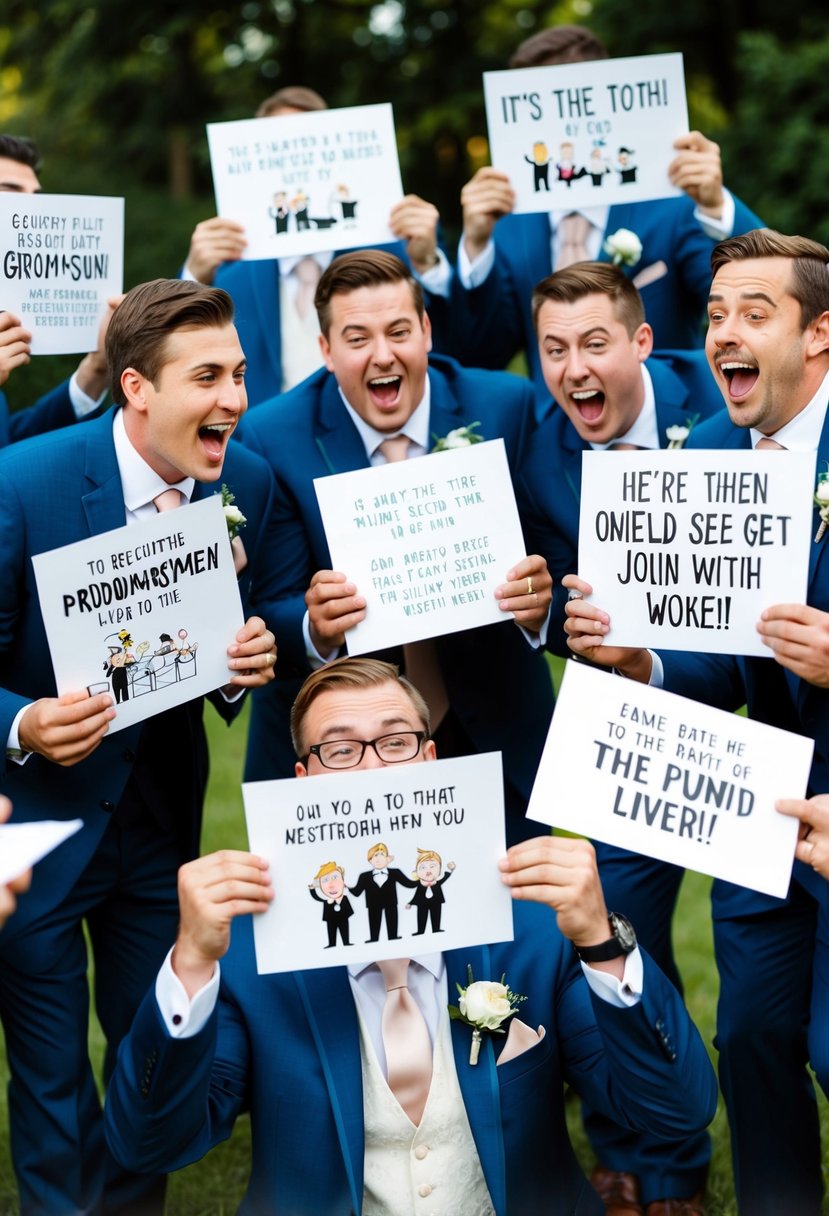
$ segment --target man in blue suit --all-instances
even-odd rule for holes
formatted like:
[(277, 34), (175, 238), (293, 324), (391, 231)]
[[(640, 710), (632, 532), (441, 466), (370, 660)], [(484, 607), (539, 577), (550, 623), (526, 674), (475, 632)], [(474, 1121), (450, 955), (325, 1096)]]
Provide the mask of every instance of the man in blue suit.
[[(514, 846), (501, 863), (503, 878), (517, 900), (515, 942), (402, 961), (411, 1041), (416, 1031), (427, 1039), (405, 1093), (393, 1072), (394, 1047), (385, 1027), (394, 1001), (376, 964), (257, 976), (249, 912), (263, 912), (274, 895), (264, 859), (242, 852), (217, 853), (186, 866), (180, 874), (181, 925), (177, 940), (120, 1053), (106, 1105), (108, 1139), (116, 1156), (132, 1169), (170, 1170), (197, 1159), (229, 1134), (243, 1105), (252, 1113), (254, 1156), (242, 1212), (302, 1216), (411, 1216), (432, 1194), (442, 1212), (544, 1213), (600, 1216), (603, 1206), (578, 1169), (566, 1131), (563, 1104), (564, 1081), (631, 1124), (672, 1135), (703, 1127), (714, 1111), (716, 1091), (706, 1053), (675, 990), (638, 948), (628, 923), (609, 918), (589, 843), (548, 837)], [(404, 764), (435, 759), (426, 706), (415, 689), (390, 666), (375, 660), (343, 659), (313, 673), (300, 694), (293, 715), (298, 777), (327, 771), (310, 747), (344, 729), (363, 745), (357, 768), (385, 767), (372, 746), (394, 720), (397, 732), (422, 732)], [(484, 1034), (478, 1063), (470, 1063), (471, 1027), (447, 1016), (456, 981), (466, 988), (468, 966), (479, 980), (501, 977), (527, 997), (505, 1035)]]
[[(555, 584), (548, 648), (567, 655), (564, 626), (567, 591), (560, 580), (577, 570), (582, 457), (584, 451), (666, 447), (688, 433), (698, 419), (722, 409), (722, 400), (702, 352), (653, 352), (653, 335), (638, 291), (619, 268), (605, 263), (581, 262), (555, 273), (535, 286), (532, 302), (540, 359), (547, 389), (558, 405), (536, 432), (530, 453), (519, 474), (518, 489), (529, 549), (544, 555)], [(692, 1144), (674, 1145), (607, 1126), (603, 1119), (589, 1114), (585, 1122), (600, 1163), (593, 1182), (609, 1201), (611, 1211), (657, 1213), (701, 1195), (711, 1154), (707, 1136), (699, 1135)], [(612, 906), (623, 909), (642, 929), (642, 941), (661, 968), (682, 991), (671, 942), (671, 923), (683, 872), (679, 868), (605, 844), (595, 844), (603, 887)]]
[(559, 580), (576, 570), (583, 451), (667, 447), (672, 440), (680, 444), (696, 422), (722, 409), (722, 398), (710, 374), (703, 351), (653, 351), (653, 329), (646, 319), (641, 295), (619, 268), (606, 263), (584, 262), (554, 273), (535, 286), (531, 304), (537, 338), (538, 355), (548, 395), (556, 407), (536, 432), (529, 454), (520, 471), (517, 484), (528, 545), (545, 557), (554, 582), (554, 604), (547, 646), (557, 654), (568, 655), (563, 629), (566, 592)]
[[(246, 243), (243, 225), (217, 216), (195, 227), (183, 276), (224, 288), (234, 300), (236, 325), (249, 364), (245, 382), (251, 407), (285, 390), (291, 389), (322, 365), (313, 302), (314, 290), (320, 276), (337, 254), (322, 251), (311, 256), (251, 261), (241, 261)], [(419, 277), (428, 294), (427, 306), (433, 323), (443, 335), (448, 326), (447, 299), (450, 290), (451, 268), (438, 243), (438, 211), (432, 204), (414, 195), (408, 195), (392, 208), (388, 224), (398, 241), (380, 247), (402, 258)], [(289, 86), (279, 90), (260, 104), (255, 117), (278, 117), (327, 109), (327, 102), (315, 91), (303, 86)]]
[[(503, 438), (511, 470), (517, 470), (528, 449), (532, 422), (532, 392), (527, 382), (507, 374), (466, 370), (445, 358), (429, 358), (430, 326), (419, 286), (399, 259), (378, 249), (338, 257), (321, 279), (316, 298), (326, 367), (289, 393), (251, 411), (239, 433), (243, 442), (266, 458), (276, 476), (273, 527), (276, 596), (264, 611), (280, 642), (280, 668), (272, 688), (254, 698), (246, 768), (248, 781), (287, 776), (294, 770), (288, 728), (290, 708), (300, 683), (312, 668), (338, 655), (348, 632), (365, 614), (366, 599), (344, 573), (330, 570), (331, 562), (312, 479), (383, 463), (396, 457), (387, 445), (402, 441), (407, 459), (426, 453), (437, 438), (477, 421), (484, 439)], [(543, 558), (533, 555), (519, 559), (499, 589), (500, 604), (531, 637), (506, 622), (435, 638), (430, 656), (421, 647), (404, 655), (410, 677), (413, 663), (420, 663), (419, 682), (428, 687), (443, 755), (499, 750), (504, 754), (508, 840), (531, 829), (523, 817), (552, 712), (553, 692), (538, 638), (547, 618), (551, 583)]]
[[(552, 271), (582, 260), (612, 260), (604, 241), (624, 229), (636, 235), (640, 246), (624, 269), (642, 293), (646, 312), (653, 325), (656, 349), (693, 348), (702, 346), (701, 326), (709, 281), (709, 259), (715, 241), (760, 225), (758, 218), (723, 188), (719, 147), (696, 131), (674, 142), (678, 154), (671, 168), (672, 182), (686, 192), (683, 197), (559, 212), (511, 215), (516, 200), (507, 175), (491, 167), (480, 168), (462, 191), (463, 225), (450, 317), (452, 328), (446, 349), (466, 364), (493, 368), (504, 367), (519, 349), (525, 353), (537, 395), (537, 416), (542, 419), (550, 409), (538, 352), (530, 304), (533, 284)], [(607, 58), (606, 48), (589, 31), (576, 26), (557, 26), (543, 30), (520, 46), (510, 62), (511, 67), (542, 66)], [(574, 233), (568, 225), (574, 215), (578, 225)]]
[[(0, 566), (0, 720), (5, 741), (1, 789), (12, 799), (16, 821), (82, 818), (83, 828), (39, 864), (29, 893), (0, 939), (0, 1007), (11, 1073), (9, 1096), (12, 1151), (24, 1214), (156, 1211), (157, 1181), (125, 1177), (106, 1153), (96, 1087), (87, 1053), (88, 997), (84, 920), (95, 952), (96, 1004), (109, 1047), (104, 1071), (112, 1070), (115, 1051), (176, 922), (175, 874), (180, 864), (197, 854), (207, 762), (200, 698), (111, 736), (107, 730), (116, 713), (111, 696), (81, 689), (57, 695), (32, 566), (32, 556), (154, 516), (158, 510), (212, 493), (223, 479), (249, 521), (243, 538), (248, 559), (239, 584), (244, 601), (251, 600), (273, 485), (265, 464), (228, 440), (245, 407), (243, 354), (232, 324), (232, 305), (225, 293), (186, 282), (159, 280), (134, 289), (116, 312), (106, 338), (116, 411), (78, 427), (15, 444), (0, 455)], [(238, 712), (238, 696), (273, 677), (274, 639), (260, 618), (250, 617), (228, 647), (229, 684), (211, 697), (228, 721)]]
[[(825, 1030), (827, 896), (825, 882), (798, 861), (787, 900), (783, 901), (716, 881), (713, 900), (715, 947), (721, 982), (717, 1033), (721, 1083), (729, 1114), (735, 1182), (741, 1216), (819, 1216), (823, 1189), (817, 1107), (806, 1065), (813, 1053), (822, 1078), (827, 1076)], [(706, 348), (710, 366), (728, 409), (692, 431), (688, 447), (733, 450), (777, 448), (817, 452), (819, 470), (829, 458), (829, 250), (811, 240), (760, 230), (724, 242), (714, 251)], [(809, 794), (829, 793), (829, 666), (825, 639), (829, 630), (829, 570), (822, 540), (811, 547), (807, 605), (780, 604), (764, 610), (757, 629), (772, 651), (769, 659), (628, 650), (601, 644), (610, 624), (608, 614), (581, 598), (567, 606), (570, 647), (577, 653), (628, 675), (730, 710), (746, 704), (751, 717), (815, 739)], [(578, 593), (589, 595), (589, 582), (578, 578), (567, 580)], [(774, 1119), (763, 1118), (761, 1111), (774, 1111)], [(815, 536), (821, 519), (815, 509)]]

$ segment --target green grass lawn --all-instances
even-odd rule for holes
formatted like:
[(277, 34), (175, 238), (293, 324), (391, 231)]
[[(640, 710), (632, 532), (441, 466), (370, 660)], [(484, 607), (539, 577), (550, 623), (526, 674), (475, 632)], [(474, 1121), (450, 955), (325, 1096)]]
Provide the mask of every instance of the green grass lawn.
[[(709, 895), (710, 879), (690, 873), (685, 880), (673, 929), (689, 1007), (706, 1043), (712, 1044), (718, 980), (713, 963)], [(230, 1141), (214, 1150), (206, 1159), (172, 1176), (166, 1216), (228, 1216), (235, 1211), (245, 1186), (249, 1163), (249, 1128), (247, 1119), (241, 1119)], [(211, 747), (212, 769), (202, 846), (206, 852), (221, 847), (246, 847), (240, 786), (246, 718), (228, 730), (208, 706), (206, 716)], [(727, 1126), (721, 1105), (712, 1127), (714, 1154), (709, 1186), (709, 1216), (732, 1216), (736, 1212), (731, 1177)], [(17, 1209), (14, 1181), (9, 1156), (5, 1102), (0, 1104), (0, 1216), (13, 1216)], [(570, 1102), (570, 1132), (588, 1169), (591, 1157), (580, 1129), (577, 1103)], [(97, 1023), (91, 1028), (90, 1049), (99, 1063), (103, 1047)], [(6, 1082), (5, 1055), (0, 1055), (0, 1079)], [(821, 1097), (823, 1116), (827, 1105)]]

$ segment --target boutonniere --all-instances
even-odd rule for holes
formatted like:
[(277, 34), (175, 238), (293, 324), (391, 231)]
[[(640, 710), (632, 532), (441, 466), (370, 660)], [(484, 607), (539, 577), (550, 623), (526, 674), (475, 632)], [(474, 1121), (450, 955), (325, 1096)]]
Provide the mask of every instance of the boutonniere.
[(229, 538), (232, 542), (238, 535), (240, 529), (246, 525), (247, 519), (241, 511), (235, 504), (235, 496), (224, 482), (221, 487), (221, 502), (223, 509)]
[(607, 237), (603, 245), (604, 252), (611, 257), (614, 265), (621, 265), (632, 267), (638, 263), (642, 255), (642, 243), (636, 234), (629, 229), (621, 228)]
[(814, 538), (814, 543), (821, 542), (829, 524), (829, 469), (819, 475), (816, 486), (813, 501), (818, 509), (821, 521)]
[(441, 452), (470, 446), (483, 441), (483, 436), (476, 434), (474, 430), (482, 424), (478, 421), (453, 430), (443, 437), (432, 436), (434, 444), (431, 452)]
[(473, 1029), (469, 1065), (477, 1065), (483, 1032), (505, 1034), (502, 1023), (517, 1012), (518, 1005), (528, 998), (510, 991), (503, 974), (500, 982), (486, 981), (473, 981), (472, 966), (468, 966), (468, 987), (456, 984), (459, 994), (459, 1005), (448, 1005), (449, 1019), (461, 1021)]
[(666, 429), (666, 437), (668, 440), (667, 450), (678, 450), (682, 448), (687, 440), (692, 429), (699, 419), (699, 414), (696, 414), (684, 424), (671, 426)]

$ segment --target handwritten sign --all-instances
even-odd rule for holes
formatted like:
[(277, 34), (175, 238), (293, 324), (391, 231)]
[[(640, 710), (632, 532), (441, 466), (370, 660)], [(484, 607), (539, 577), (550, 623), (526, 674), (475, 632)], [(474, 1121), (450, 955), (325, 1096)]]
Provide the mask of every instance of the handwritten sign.
[(689, 130), (682, 55), (664, 54), (544, 67), (536, 67), (483, 73), (484, 89), (492, 165), (508, 174), (517, 196), (516, 212), (532, 212), (615, 204), (674, 196), (681, 192), (670, 183), (667, 170), (676, 153), (672, 141)]
[(97, 331), (109, 297), (120, 294), (123, 289), (124, 199), (67, 195), (0, 193), (0, 244), (3, 272), (3, 307), (16, 316), (32, 334), (32, 355), (84, 353), (98, 349)]
[(276, 899), (267, 912), (253, 920), (259, 974), (371, 961), (513, 939), (511, 899), (496, 866), (505, 849), (502, 770), (499, 752), (479, 756), (317, 776), (243, 785), (250, 850), (268, 859)]
[(27, 823), (8, 823), (0, 825), (0, 884), (8, 883), (46, 856), (82, 827), (82, 820), (75, 819), (67, 821), (50, 820)]
[(805, 797), (814, 745), (812, 740), (583, 665), (569, 661), (527, 812), (529, 818), (779, 897), (787, 893), (799, 823), (774, 811), (776, 799)]
[(220, 495), (215, 494), (200, 502), (33, 557), (41, 609), (59, 693), (87, 687), (91, 694), (110, 692), (115, 701), (116, 717), (109, 727), (110, 734), (228, 683), (227, 649), (244, 620)]
[(314, 480), (334, 569), (345, 572), (367, 601), (366, 618), (347, 634), (348, 652), (354, 655), (508, 619), (494, 598), (494, 589), (505, 581), (508, 570), (524, 556), (525, 548), (503, 441), (499, 439), (413, 459)]
[(256, 260), (385, 243), (395, 239), (389, 227), (390, 210), (403, 196), (391, 104), (381, 104), (207, 125), (207, 131), (218, 215), (244, 225), (248, 242), (243, 257)]
[(812, 489), (815, 483), (815, 456), (806, 452), (696, 451), (584, 452), (579, 537), (579, 571), (594, 589), (590, 600), (609, 613), (612, 627), (606, 639), (613, 645), (768, 656), (755, 627), (763, 609), (777, 603), (805, 603), (813, 532)]

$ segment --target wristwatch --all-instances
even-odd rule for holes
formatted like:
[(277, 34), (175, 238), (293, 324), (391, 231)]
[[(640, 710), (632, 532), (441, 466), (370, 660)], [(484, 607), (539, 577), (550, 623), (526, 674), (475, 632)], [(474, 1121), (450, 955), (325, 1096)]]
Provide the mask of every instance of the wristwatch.
[(612, 935), (607, 941), (596, 945), (581, 947), (573, 944), (575, 952), (582, 961), (588, 963), (605, 962), (621, 956), (629, 955), (637, 946), (636, 934), (632, 925), (628, 919), (622, 915), (614, 912), (609, 912), (608, 917)]

